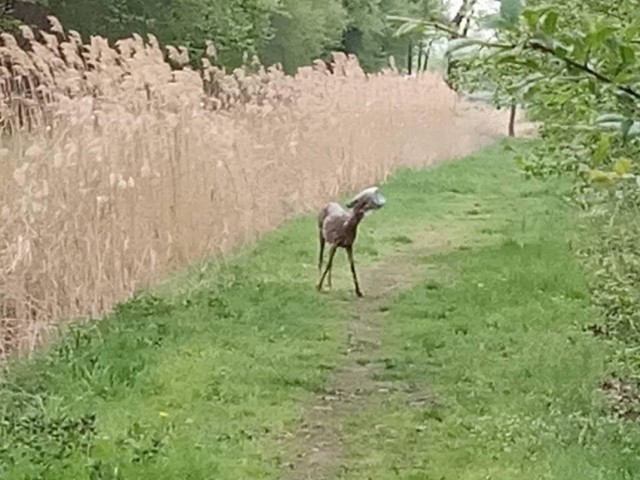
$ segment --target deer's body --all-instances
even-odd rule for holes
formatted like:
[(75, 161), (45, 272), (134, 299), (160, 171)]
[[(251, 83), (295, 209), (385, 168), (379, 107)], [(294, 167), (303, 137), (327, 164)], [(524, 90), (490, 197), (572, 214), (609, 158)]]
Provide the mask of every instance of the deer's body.
[(347, 210), (337, 203), (331, 202), (324, 207), (320, 212), (318, 216), (318, 225), (321, 237), (330, 244), (345, 248), (353, 245), (357, 235), (357, 227), (364, 214), (358, 217), (354, 213)]
[[(321, 277), (317, 289), (321, 290), (323, 282), (326, 276), (329, 287), (331, 287), (331, 273), (333, 261), (337, 248), (344, 248), (347, 252), (354, 282), (356, 295), (361, 297), (362, 293), (359, 286), (353, 258), (353, 245), (356, 239), (358, 226), (367, 212), (381, 208), (386, 201), (375, 186), (360, 193), (347, 205), (349, 209), (348, 211), (336, 202), (330, 202), (321, 209), (318, 215), (318, 223), (320, 250), (318, 267)], [(322, 272), (325, 243), (330, 243), (329, 257), (326, 269)]]

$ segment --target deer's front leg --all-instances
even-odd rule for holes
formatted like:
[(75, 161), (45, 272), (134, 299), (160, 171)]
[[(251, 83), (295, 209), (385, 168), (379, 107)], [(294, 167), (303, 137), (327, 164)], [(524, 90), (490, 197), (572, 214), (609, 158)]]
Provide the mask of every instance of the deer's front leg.
[(325, 278), (332, 267), (333, 260), (337, 249), (337, 245), (331, 245), (331, 247), (329, 251), (328, 262), (326, 267), (323, 273), (317, 286), (317, 290), (320, 291)]
[(364, 297), (360, 289), (356, 272), (354, 260), (353, 255), (353, 250), (352, 246), (346, 248), (349, 261), (355, 287), (355, 292), (358, 297)]

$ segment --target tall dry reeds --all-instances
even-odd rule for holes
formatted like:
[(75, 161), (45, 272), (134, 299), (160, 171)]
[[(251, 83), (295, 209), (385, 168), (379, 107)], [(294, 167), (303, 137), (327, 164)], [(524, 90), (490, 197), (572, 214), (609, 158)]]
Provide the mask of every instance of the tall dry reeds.
[[(0, 51), (0, 115), (4, 132), (0, 154), (0, 358), (12, 350), (30, 351), (63, 320), (98, 316), (148, 282), (207, 255), (227, 252), (299, 213), (317, 208), (321, 203), (342, 193), (382, 180), (397, 166), (426, 164), (466, 153), (488, 142), (503, 129), (503, 116), (488, 110), (473, 109), (460, 102), (437, 75), (423, 74), (409, 78), (390, 70), (366, 76), (355, 59), (336, 54), (332, 73), (322, 62), (286, 77), (279, 68), (234, 71), (228, 74), (205, 61), (201, 72), (186, 67), (174, 71), (156, 41), (135, 36), (112, 46), (97, 36), (85, 44), (76, 32), (65, 33), (53, 18), (51, 33), (23, 29), (20, 39), (3, 33)], [(172, 61), (184, 62), (184, 51), (168, 48)]]

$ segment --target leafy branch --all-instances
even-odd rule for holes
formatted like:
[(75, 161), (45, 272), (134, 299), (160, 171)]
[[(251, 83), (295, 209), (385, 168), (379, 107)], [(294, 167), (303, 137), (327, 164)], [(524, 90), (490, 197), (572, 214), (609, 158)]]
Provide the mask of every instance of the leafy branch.
[(457, 31), (455, 29), (440, 22), (432, 20), (415, 19), (396, 15), (388, 15), (387, 20), (394, 22), (403, 22), (403, 24), (398, 28), (394, 34), (397, 37), (417, 32), (424, 32), (429, 27), (447, 34), (452, 38), (463, 38), (463, 35)]
[[(543, 44), (536, 40), (529, 40), (522, 47), (541, 52), (552, 56), (562, 61), (567, 65), (573, 68), (581, 71), (604, 83), (611, 85), (637, 99), (640, 99), (640, 93), (626, 85), (620, 84), (613, 79), (587, 65), (560, 54), (553, 48)], [(498, 43), (484, 42), (484, 46), (491, 48), (496, 48), (514, 50), (520, 46), (514, 44), (502, 44)]]
[[(564, 62), (567, 66), (583, 72), (604, 83), (615, 86), (619, 90), (635, 98), (640, 100), (640, 93), (630, 86), (618, 83), (612, 78), (586, 64), (561, 54), (555, 49), (539, 39), (528, 39), (518, 43), (495, 42), (466, 37), (451, 27), (440, 22), (429, 20), (419, 20), (396, 16), (390, 16), (389, 19), (393, 21), (404, 22), (398, 29), (394, 35), (400, 36), (417, 31), (425, 32), (429, 29), (445, 33), (451, 39), (460, 41), (447, 50), (449, 54), (457, 50), (474, 45), (482, 48), (516, 52), (525, 49), (544, 53)], [(552, 39), (547, 39), (547, 43), (558, 43)]]

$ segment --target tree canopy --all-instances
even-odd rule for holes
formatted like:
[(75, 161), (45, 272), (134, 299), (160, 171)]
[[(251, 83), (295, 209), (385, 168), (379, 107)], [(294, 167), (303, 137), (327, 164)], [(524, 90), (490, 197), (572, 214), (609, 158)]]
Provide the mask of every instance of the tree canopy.
[(137, 33), (143, 35), (154, 34), (162, 44), (185, 45), (197, 58), (205, 50), (207, 41), (212, 41), (216, 48), (218, 64), (231, 68), (241, 65), (244, 58), (258, 57), (265, 64), (281, 63), (287, 73), (318, 58), (327, 58), (331, 50), (355, 54), (367, 71), (374, 71), (387, 65), (389, 56), (394, 55), (397, 67), (404, 68), (407, 63), (407, 47), (412, 38), (394, 38), (393, 27), (388, 20), (388, 15), (419, 15), (434, 14), (443, 10), (442, 0), (169, 0), (37, 0), (45, 12), (55, 15), (67, 29), (75, 29), (83, 35), (101, 35), (113, 41)]

